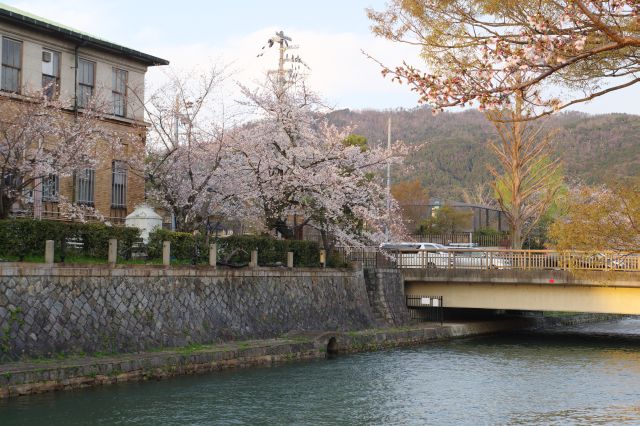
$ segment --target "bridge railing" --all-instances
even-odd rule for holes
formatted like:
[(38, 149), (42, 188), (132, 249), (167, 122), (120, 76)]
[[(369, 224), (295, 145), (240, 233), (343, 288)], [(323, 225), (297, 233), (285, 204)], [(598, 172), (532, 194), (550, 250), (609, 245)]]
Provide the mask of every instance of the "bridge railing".
[(482, 249), (469, 249), (461, 248), (441, 250), (382, 250), (377, 247), (349, 248), (342, 247), (338, 251), (338, 255), (345, 261), (354, 261), (361, 262), (364, 268), (397, 268), (406, 269), (410, 268), (469, 269), (551, 270), (563, 270), (572, 271), (579, 270), (640, 272), (640, 253), (568, 251), (538, 250)]
[(445, 245), (460, 243), (473, 243), (480, 247), (507, 247), (510, 240), (509, 234), (505, 232), (492, 234), (486, 234), (475, 232), (458, 232), (454, 233), (432, 234), (428, 233), (416, 234), (412, 235), (412, 241), (435, 243)]
[(386, 268), (397, 268), (398, 263), (396, 253), (381, 250), (377, 247), (336, 247), (336, 255), (341, 262), (360, 262), (365, 269)]
[(440, 251), (427, 250), (407, 251), (398, 251), (393, 254), (398, 268), (434, 268), (457, 269), (505, 269), (528, 270), (572, 270), (623, 271), (640, 271), (640, 254), (634, 253), (606, 252), (565, 252), (546, 250), (524, 250), (490, 249), (470, 250), (466, 249), (449, 249)]

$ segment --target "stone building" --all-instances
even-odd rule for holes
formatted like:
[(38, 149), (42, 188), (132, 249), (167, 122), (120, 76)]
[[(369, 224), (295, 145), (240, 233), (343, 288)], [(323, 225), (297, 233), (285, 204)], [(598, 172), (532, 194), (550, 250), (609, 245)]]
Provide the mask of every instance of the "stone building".
[(0, 56), (2, 60), (0, 72), (0, 114), (13, 103), (27, 100), (25, 95), (37, 90), (45, 90), (47, 95), (72, 100), (68, 110), (70, 119), (83, 108), (92, 96), (103, 98), (109, 109), (101, 122), (113, 135), (140, 135), (116, 154), (107, 150), (97, 151), (98, 163), (95, 169), (78, 170), (74, 176), (62, 177), (52, 176), (37, 183), (21, 205), (13, 206), (14, 214), (44, 218), (57, 218), (59, 214), (57, 203), (60, 195), (75, 202), (91, 206), (115, 223), (120, 223), (136, 206), (144, 201), (144, 175), (138, 171), (131, 169), (132, 158), (141, 161), (144, 157), (144, 136), (146, 132), (143, 103), (145, 74), (149, 66), (168, 65), (166, 60), (118, 45), (13, 8), (0, 3)]

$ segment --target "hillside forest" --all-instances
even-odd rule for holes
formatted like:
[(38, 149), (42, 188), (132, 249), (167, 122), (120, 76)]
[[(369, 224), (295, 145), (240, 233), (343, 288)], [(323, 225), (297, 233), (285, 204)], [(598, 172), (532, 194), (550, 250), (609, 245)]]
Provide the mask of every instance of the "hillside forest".
[[(330, 118), (335, 125), (355, 125), (354, 132), (365, 136), (371, 145), (387, 144), (387, 118), (392, 117), (392, 142), (398, 140), (418, 147), (402, 167), (395, 167), (392, 173), (394, 183), (416, 179), (420, 181), (430, 196), (446, 200), (464, 201), (464, 192), (473, 193), (479, 188), (488, 186), (492, 179), (487, 167), (494, 159), (487, 145), (489, 140), (496, 137), (494, 129), (482, 113), (474, 110), (442, 113), (434, 116), (428, 108), (377, 110), (339, 110), (331, 113)], [(580, 184), (607, 184), (640, 174), (640, 116), (621, 114), (592, 115), (576, 112), (562, 112), (544, 120), (544, 125), (555, 132), (552, 144), (554, 153), (561, 159), (566, 182), (570, 186)]]

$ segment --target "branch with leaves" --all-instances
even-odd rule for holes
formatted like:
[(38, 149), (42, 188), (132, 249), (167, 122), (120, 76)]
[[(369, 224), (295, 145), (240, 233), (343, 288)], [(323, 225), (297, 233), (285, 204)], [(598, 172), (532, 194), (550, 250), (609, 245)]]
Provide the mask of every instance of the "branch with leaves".
[[(406, 62), (396, 67), (381, 66), (383, 75), (391, 75), (395, 81), (408, 84), (420, 97), (420, 101), (432, 105), (434, 113), (453, 107), (476, 105), (482, 110), (511, 108), (515, 92), (524, 92), (528, 114), (518, 119), (530, 120), (638, 83), (640, 67), (640, 3), (634, 0), (547, 0), (532, 2), (518, 2), (491, 0), (455, 0), (446, 2), (431, 0), (392, 0), (385, 11), (368, 10), (374, 34), (393, 41), (419, 46), (429, 72), (425, 72)], [(550, 87), (567, 89), (567, 93), (554, 95)]]

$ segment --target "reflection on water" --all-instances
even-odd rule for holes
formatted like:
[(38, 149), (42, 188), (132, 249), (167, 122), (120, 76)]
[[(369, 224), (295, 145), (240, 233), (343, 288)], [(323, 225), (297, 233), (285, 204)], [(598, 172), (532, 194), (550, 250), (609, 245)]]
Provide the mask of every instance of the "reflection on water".
[(195, 377), (184, 377), (159, 382), (124, 384), (95, 389), (31, 396), (0, 402), (0, 424), (38, 424), (55, 425), (86, 424), (404, 424), (640, 424), (640, 320), (624, 320), (619, 322), (568, 328), (555, 333), (526, 333), (451, 341), (411, 348), (353, 355), (326, 361), (318, 361), (274, 367), (231, 371)]

